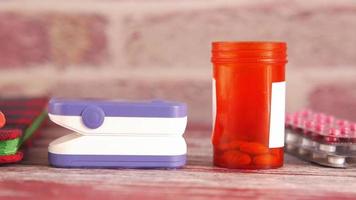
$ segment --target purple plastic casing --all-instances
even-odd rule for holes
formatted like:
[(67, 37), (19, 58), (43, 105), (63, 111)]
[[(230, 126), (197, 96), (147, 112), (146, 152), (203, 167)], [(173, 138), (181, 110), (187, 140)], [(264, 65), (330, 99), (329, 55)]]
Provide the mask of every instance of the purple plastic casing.
[(166, 101), (158, 100), (148, 101), (134, 102), (126, 101), (104, 100), (90, 100), (70, 99), (52, 98), (49, 102), (48, 107), (48, 111), (50, 114), (70, 116), (81, 116), (84, 110), (90, 105), (90, 110), (102, 110), (105, 116), (118, 117), (155, 117), (174, 118), (183, 117), (187, 116), (187, 108), (186, 104), (177, 102)]
[(186, 155), (167, 156), (163, 156), (131, 155), (74, 155), (58, 154), (48, 153), (48, 159), (50, 164), (55, 167), (64, 168), (180, 168), (186, 164)]
[[(169, 118), (178, 118), (187, 116), (187, 106), (183, 103), (157, 100), (137, 102), (103, 100), (92, 100), (64, 99), (52, 98), (49, 102), (48, 107), (48, 111), (50, 114), (67, 116), (81, 116), (84, 124), (89, 128), (95, 128), (100, 127), (104, 120), (105, 116), (116, 117), (146, 117)], [(178, 168), (184, 166), (186, 162), (186, 155), (167, 156), (133, 155), (86, 155), (64, 154), (54, 154), (49, 152), (48, 155), (49, 163), (53, 166), (67, 168)]]

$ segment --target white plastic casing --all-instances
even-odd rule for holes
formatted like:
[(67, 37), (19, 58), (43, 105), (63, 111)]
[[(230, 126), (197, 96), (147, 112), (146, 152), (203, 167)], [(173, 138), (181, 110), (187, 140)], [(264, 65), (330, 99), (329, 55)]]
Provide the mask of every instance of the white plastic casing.
[(49, 118), (54, 122), (59, 125), (84, 135), (88, 134), (89, 135), (139, 135), (145, 135), (149, 134), (150, 136), (157, 135), (170, 135), (183, 136), (187, 123), (187, 117), (173, 118), (133, 117), (105, 117), (103, 124), (99, 127), (95, 129), (91, 129), (87, 127), (83, 124), (81, 116), (69, 116), (49, 114)]
[(62, 137), (50, 143), (48, 150), (51, 153), (57, 154), (78, 155), (147, 155), (151, 156), (160, 155), (181, 155), (186, 154), (187, 150), (186, 142), (182, 136), (145, 137), (145, 136), (136, 137), (130, 136), (108, 136), (86, 135), (82, 135), (78, 133), (73, 133)]

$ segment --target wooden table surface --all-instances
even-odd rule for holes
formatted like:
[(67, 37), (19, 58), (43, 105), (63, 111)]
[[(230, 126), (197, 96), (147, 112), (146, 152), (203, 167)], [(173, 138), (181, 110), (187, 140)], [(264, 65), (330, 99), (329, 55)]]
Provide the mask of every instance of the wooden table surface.
[(326, 168), (301, 161), (289, 155), (285, 155), (285, 165), (281, 169), (256, 171), (248, 170), (229, 170), (212, 166), (212, 150), (210, 144), (210, 136), (211, 132), (208, 127), (200, 126), (190, 126), (185, 135), (188, 145), (188, 163), (183, 169), (171, 170), (93, 169), (63, 169), (48, 167), (47, 152), (48, 143), (56, 138), (69, 133), (66, 129), (53, 125), (42, 129), (40, 138), (34, 141), (32, 148), (27, 150), (25, 160), (19, 164), (0, 166), (0, 199), (42, 199), (46, 198), (67, 199), (133, 199), (141, 200), (152, 199), (204, 199), (325, 199), (356, 199), (356, 169), (340, 169)]

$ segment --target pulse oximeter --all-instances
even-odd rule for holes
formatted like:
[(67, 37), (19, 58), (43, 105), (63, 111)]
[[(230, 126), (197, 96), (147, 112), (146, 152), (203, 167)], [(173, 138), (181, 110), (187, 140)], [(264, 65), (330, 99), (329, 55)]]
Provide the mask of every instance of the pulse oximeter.
[(62, 137), (50, 143), (48, 150), (49, 163), (53, 166), (57, 167), (100, 168), (178, 168), (184, 166), (186, 162), (186, 158), (187, 146), (183, 136), (187, 123), (187, 106), (183, 103), (157, 100), (135, 102), (112, 100), (86, 100), (56, 99), (50, 99), (48, 107), (49, 118), (55, 123), (75, 132)]

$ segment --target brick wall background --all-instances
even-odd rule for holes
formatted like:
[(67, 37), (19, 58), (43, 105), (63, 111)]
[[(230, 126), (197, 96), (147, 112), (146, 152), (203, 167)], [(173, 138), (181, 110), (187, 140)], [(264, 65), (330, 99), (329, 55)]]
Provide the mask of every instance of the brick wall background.
[(356, 120), (356, 1), (310, 0), (264, 0), (219, 1), (209, 0), (146, 0), (113, 0), (109, 1), (89, 0), (51, 1), (32, 0), (20, 1), (0, 1), (0, 96), (29, 95), (47, 95), (73, 97), (94, 97), (134, 99), (163, 98), (185, 101), (189, 104), (190, 116), (191, 121), (209, 123), (211, 114), (211, 82), (210, 42), (214, 40), (283, 40), (288, 42), (289, 50), (287, 102), (287, 110), (291, 111), (306, 106)]

